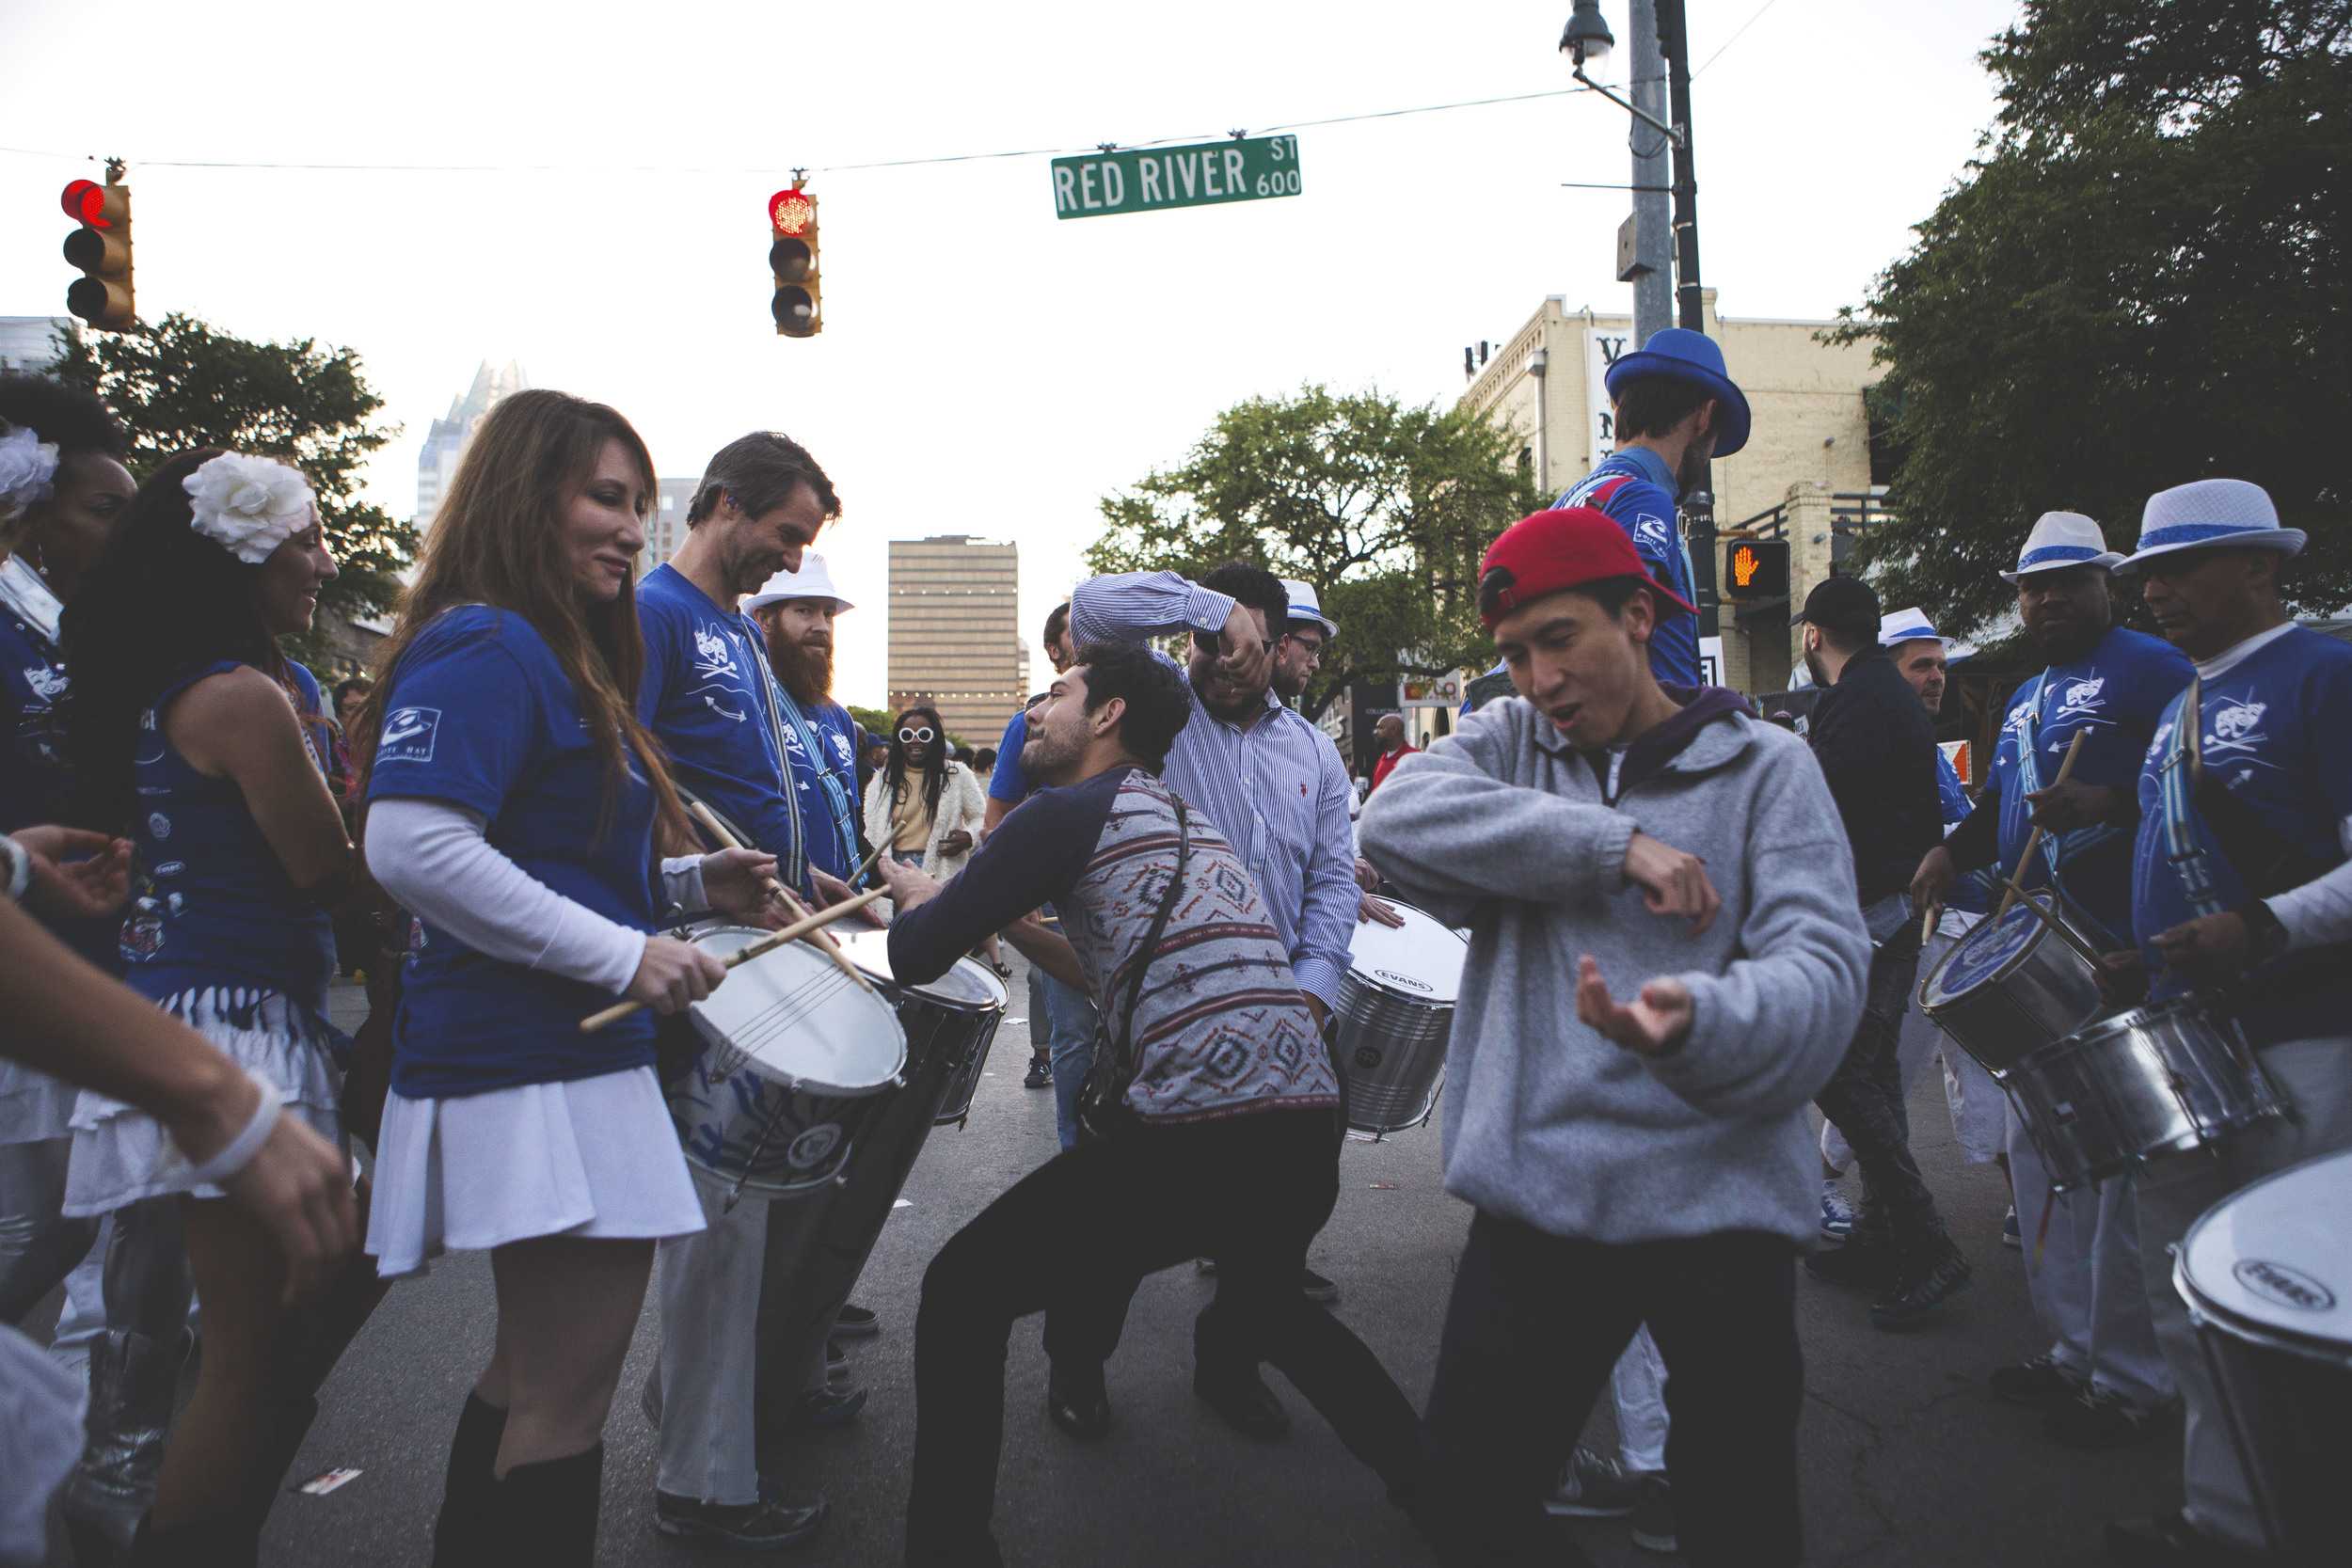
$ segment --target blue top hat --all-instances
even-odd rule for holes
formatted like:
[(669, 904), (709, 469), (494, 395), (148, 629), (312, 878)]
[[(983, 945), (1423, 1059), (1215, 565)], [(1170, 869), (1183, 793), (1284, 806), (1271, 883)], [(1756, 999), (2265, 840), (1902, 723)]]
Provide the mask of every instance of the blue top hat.
[(1613, 400), (1621, 396), (1622, 384), (1636, 377), (1661, 375), (1695, 383), (1720, 403), (1717, 425), (1721, 434), (1713, 455), (1729, 458), (1743, 448), (1749, 436), (1751, 420), (1748, 403), (1739, 388), (1729, 379), (1720, 346), (1701, 332), (1677, 327), (1657, 330), (1641, 349), (1622, 356), (1609, 368), (1604, 384)]

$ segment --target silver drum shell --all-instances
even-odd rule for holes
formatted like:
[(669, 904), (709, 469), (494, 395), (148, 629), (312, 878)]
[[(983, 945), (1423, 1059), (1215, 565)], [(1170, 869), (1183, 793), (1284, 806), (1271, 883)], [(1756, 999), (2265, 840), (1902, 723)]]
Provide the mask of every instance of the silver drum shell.
[[(1921, 982), (1917, 1000), (1924, 1014), (1997, 1079), (2026, 1056), (2078, 1031), (2103, 1008), (2095, 970), (2071, 945), (2043, 927), (2038, 927), (2032, 941), (2006, 965), (1968, 990), (1930, 1005), (1928, 1000), (1937, 980), (1968, 947), (1968, 937), (1957, 942)], [(1994, 931), (1995, 923), (1988, 920), (1968, 934)]]
[(1348, 1125), (1353, 1132), (1376, 1137), (1423, 1125), (1431, 1117), (1440, 1091), (1454, 1010), (1454, 1005), (1412, 998), (1373, 983), (1352, 970), (1342, 975), (1334, 1051), (1345, 1085)]

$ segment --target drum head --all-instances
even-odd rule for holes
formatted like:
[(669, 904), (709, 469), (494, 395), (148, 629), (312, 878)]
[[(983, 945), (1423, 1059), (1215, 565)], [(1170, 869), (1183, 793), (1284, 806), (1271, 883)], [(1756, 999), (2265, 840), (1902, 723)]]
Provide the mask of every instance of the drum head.
[(2178, 1271), (2184, 1290), (2208, 1315), (2312, 1344), (2313, 1352), (2340, 1361), (2352, 1357), (2352, 1231), (2344, 1218), (2352, 1206), (2352, 1150), (2307, 1162), (2244, 1188), (2212, 1207), (2190, 1227), (2180, 1250)]
[[(925, 985), (899, 989), (960, 1010), (988, 1011), (1005, 1008), (1009, 999), (1006, 988), (992, 972), (971, 958), (963, 958), (946, 974)], [(888, 956), (888, 929), (861, 927), (850, 931), (836, 930), (838, 940), (852, 962), (868, 975), (898, 987)]]
[[(743, 1053), (768, 1073), (817, 1091), (856, 1095), (874, 1092), (893, 1083), (907, 1058), (905, 1037), (890, 1002), (852, 983), (820, 951), (796, 941), (736, 967), (707, 999), (692, 1004), (689, 1011), (705, 1036)], [(729, 927), (698, 935), (696, 945), (723, 959), (770, 935), (755, 928)]]
[(1353, 927), (1351, 942), (1351, 972), (1365, 984), (1410, 1000), (1451, 1006), (1456, 1002), (1469, 943), (1460, 934), (1415, 906), (1384, 899), (1404, 917), (1405, 925), (1392, 928), (1375, 921), (1359, 921)]
[(2044, 930), (2043, 923), (2021, 902), (1999, 920), (1981, 924), (1959, 940), (1921, 990), (1922, 1006), (1931, 1007), (1964, 994), (1997, 978), (2007, 967), (2028, 952)]

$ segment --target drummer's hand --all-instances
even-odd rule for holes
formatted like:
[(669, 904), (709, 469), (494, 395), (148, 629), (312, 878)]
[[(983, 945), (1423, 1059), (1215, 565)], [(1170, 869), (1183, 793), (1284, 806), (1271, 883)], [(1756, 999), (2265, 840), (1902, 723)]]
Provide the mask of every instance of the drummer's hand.
[(1404, 916), (1390, 903), (1362, 893), (1359, 896), (1359, 924), (1376, 922), (1391, 928), (1401, 928), (1405, 924)]
[(875, 864), (878, 875), (888, 889), (896, 911), (901, 914), (920, 906), (937, 895), (943, 886), (915, 866), (899, 863), (886, 855)]
[(64, 827), (40, 825), (11, 830), (8, 836), (31, 857), (31, 879), (24, 900), (36, 915), (56, 920), (103, 917), (119, 910), (129, 895), (132, 844), (99, 832)]
[(1721, 897), (1706, 875), (1704, 859), (1677, 849), (1639, 831), (1632, 836), (1624, 861), (1625, 879), (1645, 889), (1645, 907), (1656, 915), (1689, 917), (1688, 935), (1694, 937), (1708, 930), (1721, 906)]
[(1313, 1018), (1318, 1034), (1324, 1029), (1329, 1017), (1329, 1010), (1327, 1005), (1318, 997), (1311, 993), (1302, 992), (1306, 1004)]
[[(842, 879), (811, 866), (810, 872), (818, 908), (824, 908), (846, 901), (857, 895), (856, 891)], [(873, 905), (867, 905), (860, 908), (850, 919), (875, 927), (886, 926), (887, 921)]]
[(647, 937), (644, 949), (626, 994), (663, 1014), (674, 1013), (705, 997), (725, 977), (725, 966), (716, 958), (694, 944), (658, 935)]
[(713, 910), (750, 924), (772, 929), (785, 923), (786, 911), (770, 889), (775, 879), (775, 857), (746, 848), (728, 848), (702, 857), (701, 875), (705, 895)]
[(1909, 886), (1910, 902), (1915, 911), (1946, 905), (1949, 889), (1957, 876), (1957, 867), (1947, 848), (1940, 844), (1928, 851), (1920, 863)]
[(2103, 1003), (2111, 1007), (2135, 1006), (2148, 991), (2149, 980), (2143, 957), (2137, 949), (2102, 954), (2099, 971), (2095, 976)]
[(2025, 794), (2033, 825), (2054, 832), (2068, 832), (2107, 822), (2117, 816), (2123, 799), (2119, 789), (2070, 780)]
[(2192, 974), (2227, 977), (2245, 969), (2252, 954), (2249, 934), (2243, 917), (2233, 911), (2196, 918), (2156, 935), (2152, 941), (2166, 965)]
[(1580, 960), (1577, 994), (1579, 1019), (1614, 1043), (1643, 1054), (1661, 1055), (1678, 1049), (1689, 1034), (1694, 1016), (1694, 997), (1681, 981), (1661, 977), (1646, 982), (1630, 1006), (1613, 1001), (1595, 958), (1585, 954)]
[(1376, 893), (1381, 881), (1380, 875), (1368, 860), (1359, 854), (1354, 861), (1354, 878), (1360, 891), (1366, 894)]

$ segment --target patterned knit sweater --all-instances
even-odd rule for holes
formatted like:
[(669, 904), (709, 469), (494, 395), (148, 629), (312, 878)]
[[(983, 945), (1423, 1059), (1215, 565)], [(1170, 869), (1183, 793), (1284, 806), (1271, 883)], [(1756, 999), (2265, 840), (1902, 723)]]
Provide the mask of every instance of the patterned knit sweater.
[(1136, 1067), (1126, 1102), (1139, 1115), (1157, 1121), (1200, 1119), (1269, 1109), (1335, 1108), (1339, 1094), (1329, 1060), (1257, 888), (1229, 845), (1199, 811), (1188, 806), (1189, 844), (1182, 887), (1159, 944), (1147, 955), (1141, 951), (1179, 859), (1175, 797), (1162, 782), (1138, 768), (1120, 767), (1069, 787), (1039, 791), (1012, 812), (936, 899), (898, 917), (890, 934), (891, 963), (900, 981), (918, 984), (940, 975), (979, 940), (1048, 901), (1055, 903), (1106, 1027), (1114, 1029), (1138, 961), (1146, 965), (1131, 1029)]

